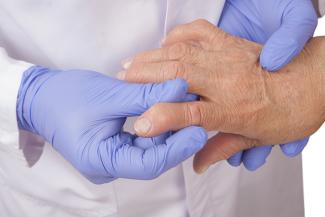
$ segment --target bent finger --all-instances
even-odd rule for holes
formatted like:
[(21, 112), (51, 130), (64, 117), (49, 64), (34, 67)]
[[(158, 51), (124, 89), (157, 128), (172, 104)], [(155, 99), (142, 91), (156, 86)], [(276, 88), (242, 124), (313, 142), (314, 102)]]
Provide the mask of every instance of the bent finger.
[(215, 136), (211, 138), (203, 149), (198, 153), (196, 155), (194, 159), (194, 170), (198, 173), (202, 173), (207, 170), (209, 166), (219, 161), (225, 160), (227, 159), (236, 153), (253, 147), (257, 145), (257, 141), (239, 135), (224, 133), (220, 133)]

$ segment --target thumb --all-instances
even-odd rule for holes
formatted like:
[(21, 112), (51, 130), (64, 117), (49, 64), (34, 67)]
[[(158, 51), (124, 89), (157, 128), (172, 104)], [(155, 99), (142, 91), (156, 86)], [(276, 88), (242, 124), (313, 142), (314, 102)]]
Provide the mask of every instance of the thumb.
[(209, 166), (219, 161), (225, 160), (237, 153), (244, 150), (249, 149), (257, 145), (257, 141), (239, 135), (224, 133), (219, 133), (210, 139), (203, 149), (197, 153), (194, 159), (194, 170), (198, 173), (203, 173), (207, 170)]
[(169, 131), (173, 131), (181, 129), (186, 127), (195, 125), (197, 126), (201, 126), (209, 130), (211, 129), (210, 123), (212, 122), (208, 120), (213, 120), (213, 124), (216, 125), (224, 121), (220, 118), (225, 116), (220, 112), (216, 114), (211, 111), (213, 111), (209, 103), (197, 101), (198, 102), (180, 103), (163, 103), (155, 105), (146, 112), (140, 116), (134, 125), (135, 132), (140, 136), (145, 137), (149, 137), (156, 136)]
[(265, 45), (263, 49), (260, 57), (260, 61), (262, 66), (269, 71), (276, 71), (278, 70), (290, 62), (296, 55), (300, 53), (307, 41), (312, 37), (314, 32), (317, 25), (317, 16), (310, 0), (306, 0), (302, 1), (291, 1), (291, 4), (288, 4), (284, 12), (281, 26), (270, 38)]
[(165, 140), (167, 141), (154, 145), (149, 148), (145, 149), (126, 144), (121, 145), (113, 154), (113, 161), (108, 161), (114, 163), (107, 166), (112, 169), (109, 170), (114, 177), (123, 178), (127, 178), (144, 180), (153, 179), (157, 177), (166, 171), (174, 167), (199, 151), (203, 147), (207, 140), (207, 132), (202, 128), (192, 126), (179, 131)]

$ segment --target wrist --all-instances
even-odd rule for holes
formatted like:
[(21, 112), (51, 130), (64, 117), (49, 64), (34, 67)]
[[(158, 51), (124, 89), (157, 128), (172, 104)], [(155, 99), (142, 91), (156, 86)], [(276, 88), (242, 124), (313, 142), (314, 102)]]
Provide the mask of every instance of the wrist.
[(51, 74), (49, 69), (43, 67), (37, 66), (32, 66), (24, 72), (19, 89), (18, 93), (17, 102), (17, 119), (19, 128), (33, 133), (39, 134), (33, 122), (33, 101), (37, 94), (42, 84), (49, 78)]
[(308, 52), (311, 53), (312, 58), (311, 59), (311, 64), (309, 64), (310, 68), (310, 73), (317, 78), (318, 82), (316, 87), (317, 87), (318, 94), (320, 105), (320, 109), (322, 113), (321, 115), (323, 123), (325, 120), (325, 60), (324, 62), (325, 56), (325, 38), (324, 36), (322, 37), (316, 37), (312, 39), (306, 47)]
[(320, 53), (318, 56), (318, 60), (319, 64), (318, 65), (318, 69), (320, 73), (320, 88), (322, 107), (323, 112), (322, 119), (323, 123), (325, 120), (325, 60), (325, 37), (318, 37), (319, 42), (320, 40), (321, 47), (320, 45), (321, 50), (319, 51)]

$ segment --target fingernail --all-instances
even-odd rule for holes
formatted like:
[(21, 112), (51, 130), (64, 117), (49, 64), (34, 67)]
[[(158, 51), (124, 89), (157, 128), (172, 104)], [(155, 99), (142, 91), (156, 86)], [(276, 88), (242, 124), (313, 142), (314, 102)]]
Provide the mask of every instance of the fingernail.
[(132, 58), (128, 58), (128, 59), (122, 61), (122, 66), (124, 69), (128, 69), (131, 65), (133, 60)]
[(121, 80), (125, 80), (126, 75), (126, 71), (120, 71), (122, 72), (118, 72), (116, 78), (117, 76), (117, 79)]
[(203, 166), (205, 167), (198, 168), (197, 171), (198, 174), (202, 174), (206, 172), (208, 170), (209, 166)]
[(160, 43), (162, 45), (164, 45), (165, 41), (166, 43), (166, 38), (163, 38)]
[(138, 120), (135, 123), (134, 128), (136, 132), (140, 134), (145, 135), (149, 132), (152, 126), (151, 121), (150, 121), (146, 118), (142, 118)]

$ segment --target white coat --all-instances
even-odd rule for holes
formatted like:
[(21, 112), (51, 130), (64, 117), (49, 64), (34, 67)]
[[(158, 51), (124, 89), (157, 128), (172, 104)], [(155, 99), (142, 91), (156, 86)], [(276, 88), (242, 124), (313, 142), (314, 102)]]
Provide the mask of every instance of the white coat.
[[(167, 32), (178, 24), (189, 22), (202, 17), (217, 25), (225, 0), (36, 0), (25, 1), (19, 0), (0, 0), (0, 79), (0, 217), (139, 217), (299, 217), (303, 217), (303, 202), (301, 158), (288, 159), (275, 150), (264, 168), (254, 173), (247, 172), (244, 168), (232, 168), (225, 162), (220, 163), (209, 169), (206, 174), (199, 176), (192, 171), (192, 159), (169, 171), (154, 181), (119, 180), (103, 185), (95, 185), (89, 182), (81, 175), (48, 144), (44, 144), (34, 135), (18, 131), (15, 110), (17, 93), (22, 73), (31, 63), (54, 68), (66, 69), (73, 68), (94, 70), (113, 76), (121, 69), (121, 61), (145, 50), (159, 47), (160, 42)], [(13, 59), (24, 60), (20, 62)]]

